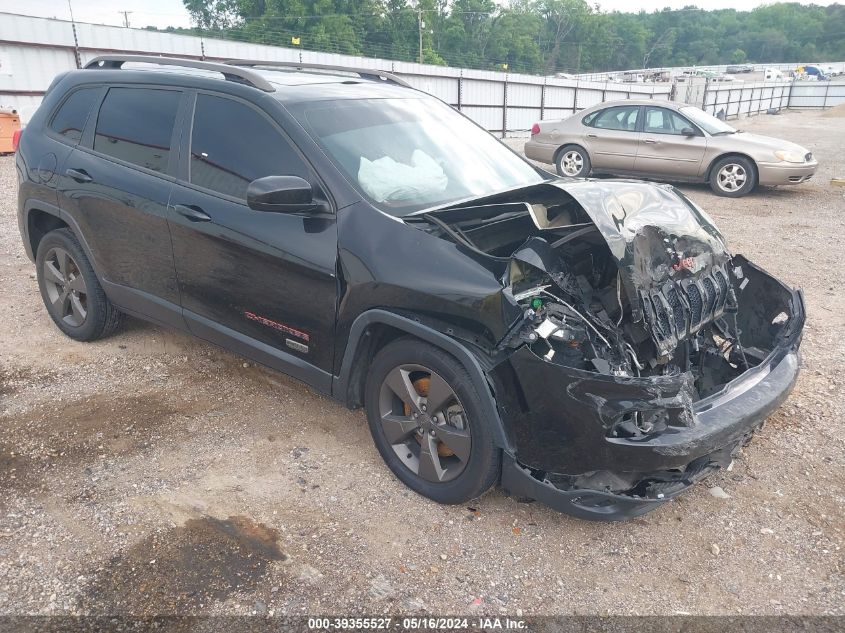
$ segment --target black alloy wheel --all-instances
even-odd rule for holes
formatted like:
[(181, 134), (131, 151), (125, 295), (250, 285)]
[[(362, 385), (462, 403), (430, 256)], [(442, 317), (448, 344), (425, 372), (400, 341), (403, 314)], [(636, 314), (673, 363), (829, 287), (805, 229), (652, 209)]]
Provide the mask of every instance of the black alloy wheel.
[(383, 381), (379, 401), (379, 417), (384, 434), (400, 461), (413, 473), (430, 482), (443, 482), (453, 480), (465, 470), (471, 451), (472, 440), (471, 431), (466, 422), (464, 410), (457, 395), (441, 376), (425, 366), (414, 364), (403, 364), (390, 371)]
[(501, 451), (494, 442), (492, 423), (484, 414), (485, 406), (466, 367), (446, 351), (414, 338), (400, 338), (388, 344), (378, 352), (369, 367), (364, 397), (369, 427), (377, 449), (394, 475), (414, 491), (440, 503), (452, 504), (463, 503), (481, 495), (495, 483), (501, 471)]
[(106, 336), (115, 331), (121, 322), (122, 314), (108, 299), (80, 243), (70, 229), (64, 228), (49, 232), (40, 241), (36, 250), (36, 272), (41, 296), (49, 315), (60, 330), (68, 336), (79, 341), (92, 341)]
[(42, 266), (45, 290), (48, 301), (48, 308), (54, 318), (64, 322), (71, 327), (78, 328), (84, 324), (88, 314), (88, 289), (78, 264), (66, 249), (59, 247), (53, 247), (47, 251)]

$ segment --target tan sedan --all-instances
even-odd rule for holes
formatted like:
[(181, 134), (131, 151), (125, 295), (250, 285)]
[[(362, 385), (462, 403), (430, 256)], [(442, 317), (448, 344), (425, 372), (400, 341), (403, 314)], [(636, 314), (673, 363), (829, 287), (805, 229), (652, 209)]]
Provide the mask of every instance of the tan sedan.
[(758, 185), (785, 185), (802, 183), (812, 177), (819, 165), (810, 151), (796, 144), (770, 137), (743, 132), (693, 106), (664, 101), (646, 100), (604, 102), (565, 119), (541, 121), (533, 126), (531, 139), (526, 143), (524, 151), (527, 158), (555, 165), (560, 175), (578, 177), (601, 173), (686, 182), (708, 182), (715, 193), (723, 196), (738, 197), (748, 194)]

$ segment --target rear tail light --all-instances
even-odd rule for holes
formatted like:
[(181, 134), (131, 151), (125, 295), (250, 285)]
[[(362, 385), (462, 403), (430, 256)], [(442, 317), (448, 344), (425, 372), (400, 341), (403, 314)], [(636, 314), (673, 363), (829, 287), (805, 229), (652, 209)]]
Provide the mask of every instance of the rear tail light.
[(20, 129), (13, 131), (12, 145), (13, 151), (17, 151), (20, 141), (22, 131)]
[(540, 127), (538, 123), (534, 123), (531, 129), (531, 134), (532, 136), (536, 135), (540, 133)]

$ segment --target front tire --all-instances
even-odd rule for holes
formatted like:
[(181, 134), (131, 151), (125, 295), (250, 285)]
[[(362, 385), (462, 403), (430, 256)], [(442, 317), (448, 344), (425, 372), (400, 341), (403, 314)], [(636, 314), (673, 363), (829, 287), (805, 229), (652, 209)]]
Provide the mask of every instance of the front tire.
[(727, 197), (741, 197), (750, 193), (757, 185), (757, 172), (755, 164), (748, 159), (740, 156), (729, 156), (718, 160), (711, 169), (709, 183), (712, 190), (716, 195)]
[(587, 151), (583, 148), (577, 145), (568, 145), (561, 148), (557, 155), (555, 164), (558, 175), (569, 177), (581, 178), (589, 176), (591, 169), (591, 162)]
[(482, 414), (481, 400), (466, 369), (449, 354), (424, 342), (404, 337), (389, 344), (377, 354), (370, 367), (365, 390), (365, 404), (369, 426), (376, 446), (388, 467), (400, 480), (417, 493), (443, 504), (459, 504), (478, 497), (494, 484), (500, 472), (501, 456), (493, 441), (492, 432)]
[(51, 231), (41, 239), (36, 252), (36, 271), (40, 293), (49, 314), (58, 328), (69, 337), (79, 341), (91, 341), (110, 335), (120, 324), (121, 314), (107, 298), (81, 246), (73, 233), (67, 228)]

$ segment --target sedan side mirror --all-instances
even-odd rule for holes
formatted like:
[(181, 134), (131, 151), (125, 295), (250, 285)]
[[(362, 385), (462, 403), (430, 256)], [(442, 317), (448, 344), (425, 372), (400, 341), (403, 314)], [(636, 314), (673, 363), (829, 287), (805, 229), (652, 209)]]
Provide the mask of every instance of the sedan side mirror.
[(698, 135), (696, 131), (696, 130), (691, 127), (686, 127), (681, 130), (681, 134), (687, 137), (693, 137)]
[(259, 211), (290, 213), (308, 213), (324, 209), (324, 204), (315, 201), (313, 189), (309, 182), (299, 176), (268, 176), (252, 181), (247, 187), (247, 204), (249, 208)]

